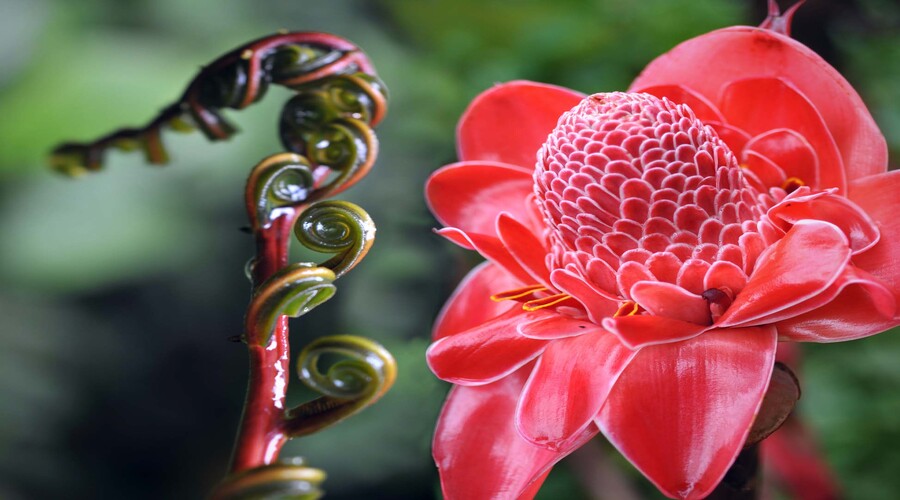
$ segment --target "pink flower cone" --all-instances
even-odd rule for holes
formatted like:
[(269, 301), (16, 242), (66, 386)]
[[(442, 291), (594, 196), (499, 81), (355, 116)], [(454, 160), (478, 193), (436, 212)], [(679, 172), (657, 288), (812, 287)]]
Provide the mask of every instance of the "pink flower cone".
[(775, 15), (760, 28), (732, 26), (682, 43), (650, 64), (626, 93), (584, 95), (558, 87), (521, 81), (498, 85), (477, 97), (461, 119), (458, 130), (459, 162), (436, 171), (426, 185), (426, 198), (447, 239), (488, 259), (461, 283), (436, 322), (427, 362), (437, 376), (457, 385), (448, 398), (435, 432), (434, 453), (446, 498), (531, 498), (555, 463), (600, 431), (663, 493), (674, 498), (703, 498), (716, 487), (740, 451), (769, 384), (778, 340), (833, 342), (864, 337), (898, 326), (898, 217), (891, 217), (900, 184), (899, 172), (888, 172), (885, 141), (855, 90), (831, 67), (810, 50), (786, 36), (788, 20)]

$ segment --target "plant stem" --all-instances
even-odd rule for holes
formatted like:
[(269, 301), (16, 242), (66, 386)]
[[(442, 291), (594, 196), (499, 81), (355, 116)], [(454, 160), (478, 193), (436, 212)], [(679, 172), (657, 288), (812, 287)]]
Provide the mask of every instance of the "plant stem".
[[(289, 377), (290, 354), (288, 320), (287, 316), (281, 316), (277, 321), (275, 330), (267, 347), (259, 346), (258, 340), (268, 332), (246, 331), (245, 335), (249, 353), (249, 382), (241, 422), (236, 441), (230, 472), (234, 473), (274, 462), (287, 439), (283, 430), (285, 399)], [(292, 210), (283, 213), (273, 221), (269, 227), (259, 229), (256, 233), (257, 255), (253, 269), (253, 285), (258, 286), (280, 269), (287, 265), (289, 244), (296, 211)]]
[(760, 484), (759, 471), (760, 467), (759, 444), (754, 444), (743, 449), (721, 482), (706, 499), (711, 500), (753, 500), (757, 498)]

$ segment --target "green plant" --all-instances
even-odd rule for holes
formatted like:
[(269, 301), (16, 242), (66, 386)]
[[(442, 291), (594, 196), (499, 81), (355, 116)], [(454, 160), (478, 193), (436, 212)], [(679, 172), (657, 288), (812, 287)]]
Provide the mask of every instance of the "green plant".
[[(149, 163), (162, 164), (169, 160), (161, 139), (163, 129), (187, 132), (198, 129), (212, 141), (228, 139), (237, 130), (222, 114), (223, 109), (242, 109), (261, 99), (273, 83), (297, 92), (283, 107), (279, 130), (286, 152), (267, 157), (250, 172), (245, 192), (245, 204), (258, 252), (246, 268), (253, 290), (241, 339), (248, 347), (250, 362), (249, 388), (229, 474), (212, 495), (216, 498), (251, 498), (274, 495), (316, 499), (324, 472), (307, 467), (301, 460), (278, 461), (281, 448), (288, 439), (314, 433), (351, 415), (377, 400), (390, 388), (397, 374), (393, 357), (378, 344), (367, 339), (345, 335), (320, 338), (307, 345), (297, 357), (298, 378), (321, 396), (288, 409), (285, 403), (290, 357), (288, 317), (299, 317), (332, 297), (336, 290), (334, 282), (358, 264), (374, 241), (375, 225), (365, 211), (350, 202), (327, 200), (354, 184), (369, 171), (377, 155), (377, 140), (371, 128), (381, 120), (386, 110), (386, 91), (364, 53), (344, 39), (321, 33), (279, 33), (244, 45), (211, 62), (191, 81), (181, 98), (142, 128), (123, 128), (89, 143), (66, 143), (54, 149), (50, 164), (59, 171), (72, 176), (100, 169), (107, 149), (142, 150)], [(291, 232), (305, 248), (334, 256), (322, 263), (303, 262), (289, 263)], [(339, 357), (322, 372), (321, 358)]]

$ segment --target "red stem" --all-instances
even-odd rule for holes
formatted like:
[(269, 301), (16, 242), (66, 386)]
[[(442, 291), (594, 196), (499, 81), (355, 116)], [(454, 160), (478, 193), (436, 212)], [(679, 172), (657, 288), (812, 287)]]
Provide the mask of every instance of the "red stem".
[[(232, 473), (272, 463), (276, 460), (287, 438), (283, 430), (285, 399), (289, 377), (290, 352), (288, 318), (282, 315), (277, 321), (274, 333), (267, 347), (261, 347), (257, 340), (267, 332), (251, 331), (245, 332), (249, 353), (249, 383), (241, 422), (235, 446), (231, 468)], [(261, 229), (256, 233), (257, 247), (257, 257), (253, 272), (253, 281), (256, 286), (287, 265), (289, 244), (296, 211), (291, 211), (276, 218), (269, 227)]]

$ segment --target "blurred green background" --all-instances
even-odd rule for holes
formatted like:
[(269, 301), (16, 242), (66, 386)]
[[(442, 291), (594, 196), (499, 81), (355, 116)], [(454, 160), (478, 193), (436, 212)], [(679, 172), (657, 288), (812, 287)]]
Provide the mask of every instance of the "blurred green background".
[[(45, 166), (45, 155), (57, 141), (91, 139), (119, 126), (142, 124), (178, 95), (199, 66), (238, 45), (281, 28), (331, 32), (354, 41), (367, 51), (392, 93), (388, 117), (378, 130), (383, 152), (371, 176), (342, 196), (366, 207), (378, 224), (378, 240), (366, 261), (340, 282), (337, 298), (293, 324), (294, 346), (317, 334), (352, 333), (376, 338), (392, 350), (401, 365), (398, 384), (377, 406), (323, 434), (289, 443), (284, 456), (300, 454), (330, 474), (325, 486), (331, 498), (433, 498), (439, 488), (429, 449), (432, 429), (447, 387), (432, 377), (423, 362), (432, 318), (474, 259), (430, 233), (434, 223), (422, 201), (422, 184), (431, 171), (455, 159), (453, 132), (457, 118), (472, 97), (495, 82), (523, 78), (555, 83), (588, 92), (623, 89), (648, 61), (688, 37), (731, 24), (758, 24), (766, 13), (763, 0), (521, 0), (330, 0), (326, 2), (273, 0), (0, 0), (0, 451), (0, 498), (200, 498), (219, 480), (227, 464), (246, 385), (246, 349), (225, 339), (239, 333), (249, 290), (242, 268), (254, 249), (250, 238), (241, 232), (243, 182), (252, 165), (277, 149), (276, 119), (288, 93), (272, 91), (261, 104), (231, 115), (244, 131), (226, 144), (208, 145), (200, 135), (165, 135), (173, 162), (166, 168), (143, 167), (139, 154), (112, 153), (104, 172), (74, 181), (54, 175)], [(894, 499), (900, 487), (900, 336), (887, 334), (863, 341), (807, 348), (801, 410), (820, 435), (826, 455), (852, 499)], [(862, 94), (888, 138), (896, 167), (900, 146), (900, 9), (893, 0), (811, 1), (797, 15), (794, 35), (836, 65)], [(554, 471), (542, 495), (546, 498), (586, 498), (586, 494), (564, 463)], [(657, 495), (629, 470), (630, 480), (650, 497)]]

